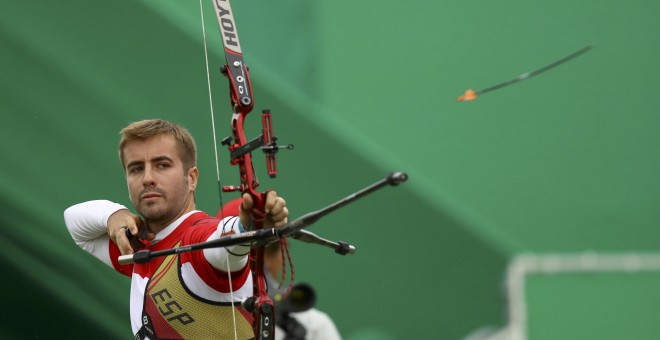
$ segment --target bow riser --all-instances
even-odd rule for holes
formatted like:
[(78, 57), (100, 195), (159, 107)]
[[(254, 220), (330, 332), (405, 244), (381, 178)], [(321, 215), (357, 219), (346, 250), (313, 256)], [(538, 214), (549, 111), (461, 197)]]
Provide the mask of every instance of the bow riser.
[[(268, 340), (274, 338), (274, 308), (272, 300), (268, 296), (264, 274), (264, 251), (263, 247), (253, 247), (250, 252), (250, 265), (253, 271), (253, 282), (254, 298), (251, 305), (246, 306), (254, 314), (254, 329), (256, 339)], [(239, 188), (242, 193), (248, 193), (253, 200), (252, 219), (253, 226), (246, 226), (253, 230), (261, 230), (263, 227), (263, 221), (265, 214), (266, 193), (261, 193), (256, 190), (259, 184), (254, 171), (250, 151), (244, 154), (231, 159), (231, 163), (238, 166), (239, 170), (241, 183)], [(238, 112), (233, 114), (231, 121), (234, 139), (237, 142), (230, 147), (230, 152), (243, 145), (246, 145), (248, 142), (244, 132), (244, 120), (248, 113)]]

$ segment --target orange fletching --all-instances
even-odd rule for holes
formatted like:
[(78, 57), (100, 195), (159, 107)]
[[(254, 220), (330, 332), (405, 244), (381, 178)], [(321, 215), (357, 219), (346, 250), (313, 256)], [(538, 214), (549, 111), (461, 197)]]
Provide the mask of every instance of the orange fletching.
[(463, 95), (457, 98), (457, 101), (471, 101), (476, 99), (477, 97), (477, 93), (471, 89), (468, 89)]

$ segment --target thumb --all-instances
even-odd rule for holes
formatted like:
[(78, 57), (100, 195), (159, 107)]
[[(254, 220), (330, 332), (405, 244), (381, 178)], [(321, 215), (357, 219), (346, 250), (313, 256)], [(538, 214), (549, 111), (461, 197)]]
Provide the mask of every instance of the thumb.
[(242, 196), (243, 201), (240, 207), (239, 212), (239, 218), (241, 223), (245, 229), (250, 230), (252, 227), (252, 223), (251, 212), (254, 204), (251, 196), (247, 193)]
[(242, 197), (243, 201), (240, 208), (245, 211), (248, 212), (249, 212), (252, 210), (253, 206), (253, 200), (249, 193), (244, 193)]

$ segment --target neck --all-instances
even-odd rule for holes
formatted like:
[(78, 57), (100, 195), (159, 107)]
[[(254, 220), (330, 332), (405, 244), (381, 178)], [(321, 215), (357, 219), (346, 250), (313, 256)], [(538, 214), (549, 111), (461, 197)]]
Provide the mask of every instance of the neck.
[(147, 229), (155, 235), (162, 231), (182, 216), (196, 209), (194, 199), (188, 199), (186, 203), (182, 205), (182, 207), (179, 212), (172, 217), (161, 219), (163, 220), (151, 220), (145, 219)]

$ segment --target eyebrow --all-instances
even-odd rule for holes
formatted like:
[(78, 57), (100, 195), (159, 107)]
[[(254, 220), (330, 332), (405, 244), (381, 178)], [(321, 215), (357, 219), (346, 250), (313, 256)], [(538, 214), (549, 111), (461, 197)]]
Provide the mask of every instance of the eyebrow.
[[(171, 158), (167, 156), (158, 156), (149, 160), (149, 162), (153, 163), (163, 161), (173, 162), (175, 161)], [(127, 164), (126, 167), (127, 169), (131, 167), (136, 165), (140, 165), (144, 164), (144, 162), (140, 160), (138, 161), (134, 161)]]

